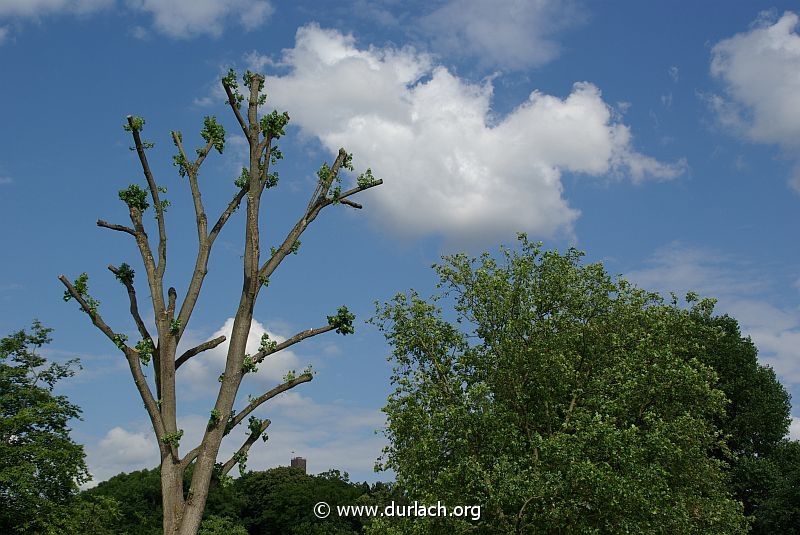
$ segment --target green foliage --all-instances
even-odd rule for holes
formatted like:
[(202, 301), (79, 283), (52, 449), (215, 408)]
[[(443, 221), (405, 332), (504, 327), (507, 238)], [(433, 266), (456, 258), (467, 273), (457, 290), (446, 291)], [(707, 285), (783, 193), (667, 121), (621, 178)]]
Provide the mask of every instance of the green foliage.
[(185, 177), (188, 172), (190, 168), (189, 164), (183, 154), (179, 154), (173, 155), (173, 166), (177, 167), (180, 176)]
[(228, 73), (222, 79), (222, 83), (231, 90), (231, 92), (234, 98), (234, 104), (238, 107), (240, 107), (244, 97), (239, 93), (238, 89), (237, 74), (233, 69), (229, 69)]
[(102, 497), (115, 500), (118, 504), (120, 516), (116, 522), (116, 533), (132, 535), (150, 535), (162, 533), (162, 507), (160, 473), (158, 469), (118, 474), (100, 483), (96, 487), (84, 492), (83, 496), (94, 498)]
[(239, 471), (240, 475), (244, 475), (246, 472), (246, 466), (248, 458), (247, 453), (242, 451), (238, 451), (233, 455), (233, 459), (238, 466)]
[(181, 321), (178, 319), (173, 319), (170, 324), (170, 333), (174, 335), (178, 333), (181, 327)]
[(268, 189), (275, 187), (279, 181), (279, 176), (277, 172), (273, 172), (267, 174), (265, 182), (264, 187)]
[(346, 306), (340, 306), (335, 316), (327, 316), (328, 325), (332, 326), (336, 328), (336, 332), (343, 335), (352, 334), (355, 332), (353, 322), (355, 319), (355, 315), (349, 312)]
[(740, 460), (734, 471), (734, 482), (739, 493), (747, 497), (746, 508), (753, 512), (752, 532), (756, 534), (770, 535), (779, 533), (784, 534), (793, 534), (800, 533), (800, 442), (796, 441), (783, 440), (773, 446), (768, 455), (759, 457), (746, 457)]
[(260, 434), (261, 426), (263, 421), (254, 416), (250, 416), (248, 420), (248, 428), (251, 435), (255, 435)]
[(262, 335), (259, 348), (259, 352), (270, 353), (274, 351), (277, 346), (277, 341), (270, 339), (269, 334), (265, 332)]
[(214, 515), (209, 515), (201, 523), (198, 535), (248, 535), (247, 531), (244, 527), (230, 519), (225, 517), (221, 517)]
[(313, 514), (313, 505), (324, 500), (334, 508), (338, 505), (349, 505), (364, 502), (370, 490), (368, 486), (350, 483), (346, 475), (336, 471), (331, 471), (315, 476), (308, 475), (297, 469), (285, 467), (280, 467), (261, 472), (250, 472), (237, 479), (234, 486), (244, 500), (238, 517), (249, 533), (278, 533), (290, 535), (325, 533), (354, 534), (361, 531), (362, 520), (357, 518), (337, 518), (335, 514), (324, 520), (317, 519)]
[(218, 409), (211, 409), (209, 420), (207, 426), (209, 429), (215, 427), (219, 423), (220, 419), (220, 413)]
[(288, 112), (283, 112), (279, 114), (276, 109), (261, 118), (260, 123), (261, 129), (265, 136), (276, 140), (285, 135), (285, 128), (290, 119)]
[[(99, 301), (91, 297), (88, 293), (88, 274), (84, 272), (73, 282), (73, 287), (80, 297), (84, 299), (89, 308), (88, 313), (92, 318), (100, 305)], [(72, 295), (67, 289), (63, 295), (63, 299), (66, 303), (72, 299)]]
[(325, 161), (321, 166), (317, 172), (318, 182), (323, 185), (329, 184), (333, 179), (333, 172), (329, 165)]
[(546, 252), (520, 235), (521, 252), (503, 249), (500, 261), (485, 253), (478, 260), (455, 254), (436, 267), (443, 293), (434, 299), (452, 303), (456, 322), (446, 321), (437, 306), (413, 293), (400, 295), (380, 309), (374, 321), (384, 331), (393, 349), (393, 391), (386, 406), (389, 444), (381, 467), (395, 470), (398, 483), (416, 501), (483, 505), (480, 522), (439, 518), (426, 529), (488, 533), (522, 532), (743, 533), (747, 526), (740, 505), (730, 495), (725, 462), (714, 453), (725, 450), (716, 423), (724, 414), (726, 399), (714, 370), (697, 358), (720, 333), (694, 316), (711, 305), (705, 300), (688, 311), (605, 273), (601, 264), (582, 265), (580, 251)]
[(137, 185), (133, 184), (126, 189), (119, 191), (119, 197), (130, 209), (139, 211), (140, 212), (144, 212), (149, 207), (149, 203), (147, 200), (147, 191)]
[(132, 284), (134, 280), (135, 271), (126, 263), (122, 263), (117, 270), (115, 274), (115, 278), (122, 283), (128, 285)]
[[(220, 533), (224, 529), (226, 533), (285, 533), (291, 535), (324, 533), (345, 535), (359, 533), (367, 519), (339, 519), (332, 517), (322, 521), (313, 516), (313, 505), (320, 501), (327, 501), (331, 506), (359, 504), (383, 506), (393, 500), (400, 504), (404, 499), (395, 486), (379, 483), (372, 486), (350, 482), (346, 474), (333, 470), (314, 476), (308, 475), (297, 469), (282, 467), (260, 472), (249, 471), (236, 480), (228, 476), (219, 478), (219, 464), (215, 478), (216, 484), (211, 487), (200, 533)], [(94, 502), (105, 500), (117, 505), (117, 516), (110, 533), (122, 533), (130, 535), (148, 535), (161, 533), (161, 494), (159, 468), (118, 475), (83, 493), (81, 498)], [(188, 493), (193, 467), (190, 466), (184, 477), (184, 493)], [(105, 533), (88, 529), (84, 533)]]
[(203, 128), (201, 131), (201, 135), (207, 143), (212, 143), (214, 148), (221, 154), (223, 153), (225, 142), (225, 131), (223, 126), (217, 122), (216, 117), (212, 116), (205, 116)]
[(81, 411), (64, 396), (54, 394), (53, 390), (58, 382), (73, 375), (77, 358), (64, 363), (49, 363), (37, 353), (40, 348), (51, 341), (50, 334), (52, 330), (35, 321), (29, 331), (21, 330), (0, 339), (0, 533), (45, 533), (51, 523), (56, 522), (66, 514), (65, 509), (71, 506), (79, 485), (90, 480), (84, 460), (83, 447), (74, 443), (69, 436), (68, 420), (80, 417)]
[(253, 359), (250, 355), (245, 355), (243, 362), (242, 370), (242, 374), (254, 373), (257, 372), (257, 366)]
[(138, 352), (139, 358), (143, 365), (148, 365), (155, 351), (155, 348), (152, 340), (148, 338), (138, 341), (134, 349)]
[(116, 333), (113, 337), (113, 341), (116, 346), (120, 349), (124, 351), (126, 348), (126, 342), (128, 339), (128, 335)]
[(368, 168), (364, 173), (360, 174), (357, 178), (357, 185), (362, 188), (367, 187), (373, 184), (376, 180), (374, 177), (370, 168)]
[(138, 116), (131, 116), (130, 121), (125, 123), (122, 128), (127, 132), (133, 132), (131, 131), (141, 132), (145, 124), (145, 118)]
[(297, 375), (296, 370), (289, 370), (283, 377), (284, 384), (293, 381), (297, 378)]
[(48, 522), (45, 533), (49, 535), (116, 535), (121, 532), (117, 529), (122, 519), (120, 502), (113, 498), (99, 495), (95, 496), (85, 494), (81, 494), (68, 505), (59, 509), (58, 513)]
[(179, 447), (180, 439), (182, 438), (184, 431), (181, 429), (176, 432), (172, 433), (168, 433), (164, 435), (161, 439), (162, 443), (176, 448)]
[(346, 153), (342, 163), (342, 168), (352, 171), (354, 170), (353, 163), (353, 154), (351, 153)]
[(250, 175), (248, 170), (243, 166), (239, 177), (235, 180), (234, 184), (238, 187), (243, 189), (248, 187), (250, 179)]

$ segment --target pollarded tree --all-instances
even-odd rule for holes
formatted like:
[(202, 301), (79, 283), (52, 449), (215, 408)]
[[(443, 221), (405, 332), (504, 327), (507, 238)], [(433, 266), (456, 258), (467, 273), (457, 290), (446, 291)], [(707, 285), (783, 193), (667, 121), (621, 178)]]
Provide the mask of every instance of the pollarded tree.
[[(129, 116), (125, 128), (132, 136), (146, 183), (145, 188), (133, 184), (118, 194), (128, 207), (132, 227), (98, 220), (96, 225), (133, 236), (141, 255), (154, 314), (156, 333), (150, 333), (141, 316), (134, 283), (134, 272), (128, 264), (108, 267), (128, 292), (131, 315), (142, 339), (131, 345), (123, 334), (106, 323), (98, 310), (98, 301), (89, 294), (86, 273), (72, 281), (63, 275), (59, 278), (66, 288), (65, 300), (75, 299), (94, 325), (123, 352), (149, 417), (160, 450), (164, 534), (194, 534), (198, 530), (212, 477), (226, 475), (235, 465), (243, 463), (252, 444), (264, 434), (271, 421), (258, 419), (252, 414), (261, 404), (313, 378), (310, 369), (299, 375), (288, 374), (285, 382), (254, 398), (237, 413), (233, 407), (243, 376), (272, 354), (311, 337), (333, 330), (342, 334), (353, 333), (353, 315), (343, 306), (322, 326), (303, 331), (278, 344), (265, 337), (257, 354), (246, 355), (246, 345), (258, 294), (287, 255), (297, 251), (302, 234), (326, 206), (335, 205), (362, 208), (350, 199), (353, 195), (383, 183), (373, 178), (369, 169), (358, 177), (355, 187), (343, 191), (339, 174), (342, 169), (352, 170), (352, 155), (340, 149), (332, 165), (323, 164), (318, 172), (319, 181), (307, 207), (279, 247), (262, 260), (259, 224), (262, 194), (277, 185), (277, 174), (269, 170), (283, 155), (274, 143), (283, 135), (290, 115), (274, 111), (263, 115), (258, 112), (265, 101), (263, 75), (246, 72), (242, 79), (248, 95), (240, 94), (236, 73), (231, 71), (221, 80), (229, 106), (247, 140), (250, 158), (235, 184), (239, 189), (210, 228), (199, 185), (199, 170), (212, 150), (223, 152), (226, 132), (213, 116), (205, 118), (201, 135), (205, 143), (191, 160), (180, 132), (171, 132), (178, 153), (173, 159), (181, 176), (187, 177), (196, 216), (198, 251), (190, 281), (180, 304), (177, 289), (163, 287), (167, 263), (166, 201), (148, 163), (147, 152), (153, 145), (141, 138), (145, 121), (141, 117)], [(246, 204), (242, 291), (234, 319), (226, 362), (217, 396), (201, 443), (182, 453), (176, 418), (176, 373), (189, 359), (226, 341), (224, 336), (207, 341), (178, 355), (176, 351), (193, 313), (205, 279), (212, 247), (226, 223), (242, 203)], [(249, 436), (231, 458), (221, 463), (216, 462), (222, 439), (248, 418)], [(143, 221), (143, 213), (152, 206), (155, 213), (157, 239), (154, 250)], [(153, 362), (155, 390), (154, 394), (141, 368)], [(191, 484), (187, 493), (182, 490), (183, 473), (194, 463)]]

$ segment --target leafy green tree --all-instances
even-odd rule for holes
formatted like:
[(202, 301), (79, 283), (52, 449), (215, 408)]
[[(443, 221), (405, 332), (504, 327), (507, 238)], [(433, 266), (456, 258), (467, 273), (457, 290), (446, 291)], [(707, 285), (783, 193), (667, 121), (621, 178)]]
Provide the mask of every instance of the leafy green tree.
[(111, 499), (119, 503), (119, 514), (116, 524), (118, 532), (130, 535), (152, 535), (162, 532), (162, 508), (160, 474), (158, 469), (152, 470), (143, 470), (119, 474), (114, 476), (83, 493), (87, 497)]
[[(714, 454), (726, 448), (718, 426), (727, 402), (714, 369), (697, 358), (705, 349), (704, 343), (722, 335), (712, 322), (695, 319), (712, 317), (713, 302), (689, 296), (690, 310), (608, 275), (600, 264), (581, 264), (581, 252), (544, 252), (521, 235), (521, 252), (503, 249), (500, 262), (486, 253), (478, 260), (455, 254), (436, 267), (443, 293), (428, 303), (413, 292), (384, 305), (374, 319), (393, 347), (394, 391), (387, 404), (389, 446), (382, 466), (393, 470), (411, 500), (452, 505), (482, 505), (481, 521), (446, 518), (375, 526), (373, 533), (588, 533), (611, 532), (650, 533), (740, 533), (748, 529), (741, 505), (730, 495), (725, 461)], [(444, 318), (438, 303), (453, 305), (452, 322)]]
[(69, 420), (80, 417), (81, 410), (64, 396), (54, 394), (56, 382), (73, 375), (77, 360), (72, 360), (63, 364), (49, 363), (37, 351), (51, 341), (50, 334), (52, 330), (35, 321), (29, 331), (22, 330), (0, 339), (0, 533), (29, 533), (46, 532), (49, 526), (72, 502), (78, 490), (78, 485), (90, 479), (84, 460), (83, 447), (73, 442), (70, 436)]
[(45, 534), (50, 535), (117, 535), (121, 533), (131, 533), (127, 531), (120, 530), (121, 515), (120, 510), (120, 502), (112, 498), (101, 496), (91, 496), (83, 494), (78, 496), (65, 507), (61, 508), (57, 514), (49, 521)]
[(221, 517), (214, 515), (210, 515), (202, 521), (199, 531), (199, 535), (249, 535), (245, 528), (226, 517)]
[[(256, 300), (287, 255), (298, 252), (301, 235), (325, 208), (332, 205), (362, 208), (350, 198), (381, 183), (368, 170), (357, 177), (353, 188), (343, 190), (340, 170), (353, 170), (352, 155), (341, 148), (332, 164), (323, 164), (317, 173), (318, 182), (306, 208), (278, 247), (271, 248), (263, 259), (260, 229), (261, 200), (265, 192), (278, 185), (278, 173), (271, 169), (283, 156), (276, 142), (283, 136), (290, 117), (286, 112), (259, 113), (266, 100), (263, 75), (247, 72), (240, 80), (232, 70), (221, 80), (229, 107), (249, 146), (249, 158), (236, 180), (232, 198), (210, 228), (199, 182), (199, 170), (212, 150), (223, 153), (226, 137), (224, 126), (213, 117), (206, 117), (200, 135), (204, 141), (193, 155), (185, 150), (183, 134), (175, 130), (171, 136), (178, 153), (172, 158), (179, 175), (187, 180), (194, 207), (199, 249), (181, 302), (176, 288), (165, 286), (167, 259), (166, 189), (157, 182), (146, 154), (155, 144), (142, 139), (145, 119), (130, 115), (123, 128), (130, 132), (146, 183), (144, 187), (134, 184), (118, 192), (130, 215), (131, 227), (98, 219), (98, 226), (132, 236), (139, 250), (157, 332), (151, 333), (140, 315), (133, 269), (126, 263), (108, 267), (126, 290), (139, 339), (135, 344), (103, 319), (99, 301), (89, 293), (87, 273), (72, 280), (63, 275), (59, 277), (66, 289), (64, 300), (75, 300), (91, 321), (121, 352), (127, 361), (137, 389), (149, 417), (159, 449), (164, 534), (194, 535), (199, 528), (212, 480), (225, 477), (235, 465), (244, 466), (249, 449), (265, 432), (271, 421), (256, 418), (251, 414), (268, 400), (314, 378), (311, 370), (288, 374), (283, 383), (255, 397), (237, 411), (234, 406), (243, 376), (256, 370), (257, 365), (269, 355), (314, 336), (331, 331), (346, 335), (353, 332), (353, 315), (343, 306), (320, 327), (305, 330), (278, 344), (266, 338), (255, 355), (245, 353)], [(243, 203), (245, 207), (242, 289), (233, 324), (224, 373), (213, 406), (209, 408), (209, 424), (200, 444), (186, 446), (180, 442), (184, 432), (177, 427), (176, 374), (187, 360), (226, 341), (224, 335), (177, 354), (177, 348), (189, 324), (205, 279), (212, 247), (226, 223)], [(247, 418), (251, 433), (230, 459), (217, 462), (222, 439)], [(156, 239), (151, 242), (145, 227), (144, 213), (150, 208), (155, 214)], [(193, 463), (192, 480), (187, 491), (183, 487), (184, 474)], [(154, 384), (150, 384), (142, 368), (152, 363)], [(242, 81), (246, 95), (239, 92)]]
[(317, 519), (312, 512), (316, 502), (325, 501), (334, 509), (338, 505), (358, 504), (362, 495), (369, 492), (369, 487), (351, 484), (346, 475), (334, 470), (313, 476), (294, 468), (280, 467), (261, 472), (250, 472), (238, 479), (234, 485), (245, 501), (241, 514), (241, 520), (251, 534), (262, 534), (281, 533), (299, 535), (321, 534), (356, 533), (360, 531), (361, 523), (359, 519), (340, 519), (332, 515), (326, 519)]
[[(718, 452), (718, 456), (729, 459), (731, 484), (735, 497), (743, 503), (745, 514), (752, 518), (752, 530), (756, 533), (785, 533), (785, 529), (775, 530), (773, 526), (796, 526), (794, 520), (800, 512), (800, 501), (795, 508), (770, 508), (765, 505), (773, 502), (773, 496), (780, 502), (782, 474), (797, 474), (800, 467), (785, 466), (786, 457), (783, 452), (792, 450), (783, 439), (787, 433), (790, 420), (790, 396), (778, 380), (773, 370), (758, 363), (757, 349), (749, 337), (743, 337), (737, 321), (731, 317), (694, 314), (695, 321), (715, 329), (719, 336), (702, 339), (703, 329), (691, 333), (694, 343), (703, 350), (694, 352), (700, 361), (714, 368), (718, 376), (717, 386), (723, 391), (729, 401), (724, 414), (717, 416), (716, 423), (725, 437), (726, 450)], [(788, 516), (782, 521), (778, 520), (779, 510)]]
[(740, 495), (746, 496), (746, 507), (753, 517), (752, 531), (756, 534), (770, 535), (775, 534), (800, 534), (800, 442), (784, 440), (774, 446), (766, 457), (744, 457), (739, 460), (735, 473), (734, 486)]

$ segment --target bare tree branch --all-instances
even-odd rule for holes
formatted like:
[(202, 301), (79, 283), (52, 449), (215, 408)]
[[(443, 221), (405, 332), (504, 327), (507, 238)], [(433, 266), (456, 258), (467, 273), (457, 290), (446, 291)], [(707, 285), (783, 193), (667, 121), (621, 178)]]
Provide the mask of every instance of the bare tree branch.
[(202, 443), (196, 447), (186, 454), (180, 462), (181, 468), (182, 470), (186, 468), (198, 455), (202, 447)]
[(176, 370), (183, 364), (195, 355), (218, 346), (226, 340), (226, 336), (223, 335), (203, 343), (185, 351), (175, 362), (175, 368)]
[(339, 199), (340, 203), (352, 207), (356, 209), (362, 209), (363, 207), (361, 204), (351, 201), (347, 199)]
[[(120, 338), (105, 322), (97, 311), (92, 308), (83, 296), (79, 293), (71, 282), (64, 275), (60, 275), (58, 278), (66, 288), (72, 298), (78, 302), (81, 308), (90, 318), (95, 326), (124, 352), (136, 385), (152, 423), (154, 429), (159, 437), (164, 436), (165, 432), (159, 409), (150, 389), (146, 379), (141, 369), (141, 364), (138, 357), (138, 352), (123, 343)], [(159, 441), (159, 447), (163, 455), (167, 451), (166, 446)]]
[(222, 84), (225, 91), (228, 97), (228, 102), (230, 106), (233, 111), (236, 118), (240, 125), (242, 130), (246, 137), (249, 137), (249, 130), (239, 109), (239, 103), (237, 100), (230, 87), (223, 81)]
[(242, 201), (247, 193), (247, 188), (242, 188), (229, 203), (225, 210), (222, 213), (209, 234), (210, 243), (213, 243), (227, 221), (240, 205)]
[(126, 288), (129, 297), (130, 305), (130, 312), (137, 326), (138, 331), (144, 340), (150, 340), (152, 343), (152, 338), (147, 329), (143, 321), (139, 312), (135, 289), (132, 283), (132, 281), (119, 277), (120, 272), (118, 268), (109, 264), (108, 269), (115, 275), (116, 275)]
[[(262, 280), (267, 280), (283, 260), (291, 251), (294, 244), (323, 208), (334, 203), (334, 200), (326, 197), (321, 192), (326, 190), (323, 184), (322, 187), (318, 187), (309, 205), (309, 209), (298, 221), (289, 233), (281, 245), (269, 259), (268, 261), (263, 264), (259, 271), (259, 278)], [(382, 184), (382, 180), (379, 179), (367, 184), (359, 186), (346, 191), (339, 195), (338, 201), (341, 202), (348, 197), (360, 192)]]
[(246, 455), (253, 443), (255, 443), (264, 431), (270, 426), (271, 422), (268, 418), (261, 422), (258, 433), (250, 433), (244, 443), (230, 459), (224, 463), (220, 471), (221, 475), (227, 475), (233, 467), (241, 461)]
[(198, 152), (198, 157), (193, 164), (193, 169), (196, 175), (200, 167), (209, 153), (214, 144), (214, 139), (210, 138), (207, 143), (205, 147)]
[(121, 225), (109, 223), (103, 220), (98, 219), (96, 223), (99, 227), (107, 228), (113, 230), (127, 233), (135, 237), (136, 237), (136, 231), (132, 228)]
[(248, 190), (242, 188), (233, 198), (222, 213), (209, 234), (200, 243), (192, 278), (178, 314), (179, 328), (178, 337), (182, 335), (198, 299), (207, 270), (208, 262), (212, 246), (225, 224), (240, 205)]
[(305, 330), (278, 344), (270, 350), (266, 351), (260, 351), (252, 357), (253, 362), (257, 364), (262, 361), (265, 357), (287, 348), (303, 340), (335, 329), (336, 327), (332, 325), (327, 325), (323, 327)]
[(134, 140), (136, 151), (151, 194), (155, 210), (159, 234), (159, 257), (157, 268), (158, 279), (160, 282), (166, 267), (166, 232), (165, 228), (163, 207), (160, 200), (158, 188), (152, 173), (147, 159), (145, 150), (140, 136), (139, 127), (135, 124), (133, 116), (129, 115), (127, 118), (128, 124)]
[(258, 397), (252, 400), (241, 412), (236, 414), (235, 416), (226, 427), (225, 436), (240, 423), (245, 418), (252, 412), (262, 404), (272, 398), (299, 385), (313, 380), (313, 375), (310, 373), (305, 373), (270, 390)]
[(190, 163), (183, 147), (182, 140), (180, 132), (173, 131), (172, 134), (173, 141), (179, 152), (180, 157), (183, 164), (185, 173), (187, 174), (195, 210), (198, 235), (198, 241), (202, 244), (206, 237), (207, 233), (207, 219), (203, 205), (202, 198), (197, 179), (197, 175), (200, 166), (213, 145), (213, 140), (209, 140), (205, 148), (203, 149), (194, 163)]

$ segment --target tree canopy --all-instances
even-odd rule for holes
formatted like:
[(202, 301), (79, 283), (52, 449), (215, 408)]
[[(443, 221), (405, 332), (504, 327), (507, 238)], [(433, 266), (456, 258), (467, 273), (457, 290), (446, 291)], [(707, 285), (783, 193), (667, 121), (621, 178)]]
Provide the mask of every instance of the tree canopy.
[[(608, 275), (601, 264), (582, 264), (581, 253), (573, 249), (563, 254), (544, 250), (521, 234), (519, 251), (503, 249), (500, 261), (486, 253), (477, 259), (455, 254), (436, 267), (441, 293), (428, 302), (414, 292), (394, 297), (374, 318), (393, 348), (393, 391), (386, 407), (389, 443), (382, 466), (396, 471), (398, 483), (412, 499), (435, 503), (483, 505), (482, 519), (470, 526), (466, 520), (442, 519), (428, 520), (427, 532), (475, 528), (482, 533), (590, 533), (603, 532), (738, 533), (748, 530), (742, 507), (730, 490), (728, 465), (734, 454), (722, 433), (747, 428), (748, 417), (725, 419), (729, 401), (709, 355), (724, 345), (730, 322), (713, 316), (714, 302), (689, 294), (687, 307)], [(749, 448), (780, 435), (780, 422), (736, 444), (736, 449)], [(779, 395), (766, 404), (784, 410), (786, 398)], [(453, 305), (446, 316), (441, 309), (444, 304)]]
[(77, 497), (79, 485), (91, 479), (84, 460), (84, 449), (70, 438), (69, 420), (80, 417), (81, 410), (64, 396), (55, 394), (54, 389), (58, 382), (74, 375), (79, 360), (73, 359), (63, 363), (50, 363), (38, 353), (43, 346), (51, 342), (51, 330), (35, 320), (29, 330), (20, 330), (0, 339), (0, 533), (28, 533), (65, 534), (94, 533), (99, 535), (115, 533), (109, 526), (118, 519), (117, 502), (106, 498)]

